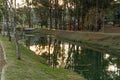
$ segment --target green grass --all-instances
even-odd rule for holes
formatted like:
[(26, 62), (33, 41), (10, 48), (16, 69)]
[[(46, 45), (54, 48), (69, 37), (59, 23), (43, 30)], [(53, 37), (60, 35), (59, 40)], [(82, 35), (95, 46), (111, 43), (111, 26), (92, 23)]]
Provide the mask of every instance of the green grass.
[(22, 45), (20, 45), (21, 55), (22, 60), (17, 60), (16, 56), (16, 52), (14, 40), (11, 41), (13, 42), (9, 42), (7, 38), (0, 36), (0, 38), (3, 44), (3, 47), (5, 51), (7, 59), (6, 70), (5, 75), (5, 79), (8, 80), (86, 80), (80, 76), (82, 75), (79, 75), (73, 72), (74, 71), (63, 70), (65, 69), (60, 69), (49, 67), (42, 63), (46, 62), (44, 60), (44, 59), (39, 56), (35, 55), (34, 52), (33, 52), (26, 48)]

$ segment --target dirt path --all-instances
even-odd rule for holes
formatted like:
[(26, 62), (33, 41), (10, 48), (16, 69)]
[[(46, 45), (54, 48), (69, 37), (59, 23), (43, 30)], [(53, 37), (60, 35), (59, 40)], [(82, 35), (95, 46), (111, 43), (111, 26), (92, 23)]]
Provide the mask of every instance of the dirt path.
[[(4, 62), (3, 50), (1, 46), (1, 43), (0, 45), (0, 77), (1, 77), (2, 68), (3, 68), (5, 61)], [(0, 78), (0, 79), (1, 79), (2, 78)]]

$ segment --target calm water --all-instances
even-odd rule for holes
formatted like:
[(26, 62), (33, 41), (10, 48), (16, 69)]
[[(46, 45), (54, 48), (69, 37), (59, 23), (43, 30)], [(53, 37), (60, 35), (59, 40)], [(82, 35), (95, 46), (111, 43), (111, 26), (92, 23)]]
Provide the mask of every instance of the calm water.
[(53, 67), (69, 69), (74, 71), (78, 73), (83, 75), (86, 79), (91, 80), (120, 80), (120, 76), (119, 78), (120, 72), (120, 58), (119, 56), (111, 55), (111, 53), (100, 52), (84, 47), (80, 45), (74, 44), (68, 43), (70, 42), (61, 41), (57, 39), (49, 37), (42, 37), (37, 35), (35, 36), (30, 36), (25, 38), (25, 45), (28, 47), (38, 55), (40, 55), (46, 59), (46, 63)]

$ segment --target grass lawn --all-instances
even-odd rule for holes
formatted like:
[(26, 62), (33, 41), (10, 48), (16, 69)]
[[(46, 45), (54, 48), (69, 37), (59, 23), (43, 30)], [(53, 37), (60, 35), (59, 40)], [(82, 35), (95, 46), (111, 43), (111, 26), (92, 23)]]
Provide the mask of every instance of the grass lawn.
[(44, 59), (39, 56), (35, 55), (34, 52), (33, 52), (21, 45), (20, 46), (22, 60), (17, 60), (16, 55), (16, 50), (14, 40), (11, 41), (13, 42), (8, 42), (8, 39), (6, 37), (0, 36), (0, 40), (2, 41), (3, 47), (5, 51), (7, 60), (6, 66), (5, 77), (6, 80), (86, 80), (80, 76), (72, 71), (70, 71), (62, 69), (58, 69), (46, 66), (44, 63), (43, 65)]

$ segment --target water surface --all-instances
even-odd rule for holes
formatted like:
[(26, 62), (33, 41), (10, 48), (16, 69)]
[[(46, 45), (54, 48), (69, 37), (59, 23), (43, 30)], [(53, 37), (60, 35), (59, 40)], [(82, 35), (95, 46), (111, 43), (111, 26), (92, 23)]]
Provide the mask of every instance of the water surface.
[(39, 55), (45, 58), (47, 63), (54, 68), (63, 68), (75, 71), (76, 72), (79, 74), (81, 74), (88, 80), (120, 80), (120, 57), (112, 54), (115, 54), (113, 53), (108, 53), (100, 51), (97, 51), (97, 46), (96, 49), (92, 49), (85, 47), (84, 46), (70, 43), (71, 42), (62, 41), (53, 37), (48, 36), (44, 37), (43, 36), (35, 35), (36, 36), (31, 36), (25, 37), (25, 45), (28, 47), (38, 55)]

